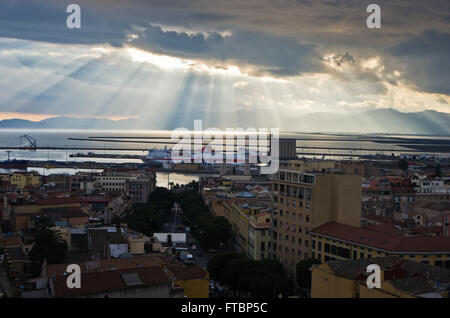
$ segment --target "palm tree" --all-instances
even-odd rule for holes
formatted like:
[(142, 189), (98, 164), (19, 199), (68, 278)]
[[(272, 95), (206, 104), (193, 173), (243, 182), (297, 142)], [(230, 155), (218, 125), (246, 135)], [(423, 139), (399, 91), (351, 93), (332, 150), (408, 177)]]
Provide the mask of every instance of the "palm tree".
[(32, 261), (42, 263), (46, 259), (49, 264), (62, 263), (64, 262), (67, 256), (68, 250), (68, 245), (62, 237), (60, 231), (46, 227), (38, 228), (35, 243), (30, 253)]

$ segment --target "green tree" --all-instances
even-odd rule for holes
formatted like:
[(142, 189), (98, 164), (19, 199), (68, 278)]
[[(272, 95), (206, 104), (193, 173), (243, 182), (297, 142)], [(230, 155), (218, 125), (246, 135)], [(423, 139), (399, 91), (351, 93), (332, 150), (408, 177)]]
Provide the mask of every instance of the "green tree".
[(46, 228), (50, 228), (55, 226), (54, 222), (47, 216), (40, 216), (42, 217), (38, 217), (34, 220), (34, 224), (37, 229), (37, 230)]
[(165, 218), (165, 210), (154, 206), (154, 204), (150, 203), (135, 208), (132, 212), (127, 215), (124, 220), (128, 225), (131, 228), (146, 235), (151, 236), (155, 231), (159, 231), (162, 226), (163, 226)]
[(222, 252), (218, 253), (208, 261), (207, 267), (211, 278), (218, 281), (225, 281), (224, 273), (224, 269), (228, 263), (230, 261), (233, 259), (242, 258), (246, 259), (247, 258), (244, 254), (233, 251)]
[(440, 164), (436, 164), (438, 165), (435, 167), (435, 176), (439, 178), (442, 176), (442, 173)]
[(49, 264), (65, 263), (64, 262), (67, 256), (68, 250), (68, 246), (58, 230), (45, 227), (43, 227), (38, 229), (34, 245), (30, 253), (31, 261), (42, 263), (45, 258)]
[(213, 257), (208, 264), (208, 270), (212, 279), (220, 281), (232, 288), (236, 295), (247, 295), (248, 293), (253, 297), (276, 297), (280, 294), (287, 295), (293, 291), (293, 282), (287, 276), (282, 266), (278, 261), (269, 259), (257, 261), (251, 260), (244, 254), (235, 252), (222, 252)]
[(297, 262), (296, 268), (297, 284), (301, 287), (307, 289), (311, 289), (311, 269), (313, 264), (320, 264), (320, 261), (317, 259), (306, 259), (308, 260), (303, 260), (298, 263)]
[(405, 159), (401, 159), (398, 163), (398, 167), (405, 173), (408, 169), (409, 165), (408, 161)]

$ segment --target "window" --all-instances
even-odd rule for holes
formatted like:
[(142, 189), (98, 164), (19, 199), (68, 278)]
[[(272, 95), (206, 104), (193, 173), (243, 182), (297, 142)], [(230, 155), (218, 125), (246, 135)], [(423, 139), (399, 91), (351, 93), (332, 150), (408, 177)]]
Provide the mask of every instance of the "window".
[(336, 255), (337, 253), (337, 249), (335, 245), (332, 245), (331, 248), (331, 254)]

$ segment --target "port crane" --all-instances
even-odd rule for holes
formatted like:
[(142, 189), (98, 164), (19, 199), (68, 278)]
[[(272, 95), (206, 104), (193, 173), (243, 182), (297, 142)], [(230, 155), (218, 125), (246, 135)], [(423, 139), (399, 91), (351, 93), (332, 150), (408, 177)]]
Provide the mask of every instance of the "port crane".
[(20, 137), (20, 143), (22, 146), (22, 140), (25, 139), (28, 141), (30, 150), (35, 151), (36, 151), (37, 146), (36, 141), (37, 140), (28, 135), (23, 135), (21, 136)]

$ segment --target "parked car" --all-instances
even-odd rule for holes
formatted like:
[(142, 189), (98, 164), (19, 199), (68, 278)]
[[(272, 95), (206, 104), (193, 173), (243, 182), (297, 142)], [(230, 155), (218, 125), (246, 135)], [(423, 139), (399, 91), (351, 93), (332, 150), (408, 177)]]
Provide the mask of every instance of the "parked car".
[(191, 254), (187, 252), (181, 252), (179, 256), (181, 261), (183, 261), (184, 264), (194, 264), (194, 256)]

